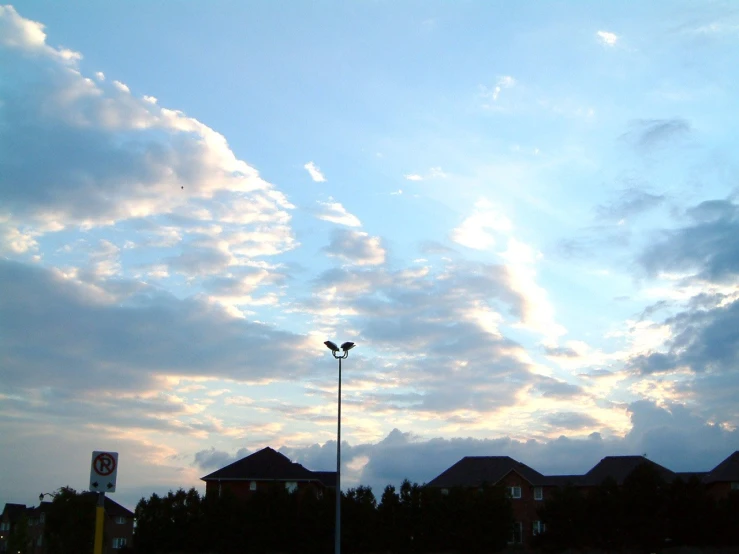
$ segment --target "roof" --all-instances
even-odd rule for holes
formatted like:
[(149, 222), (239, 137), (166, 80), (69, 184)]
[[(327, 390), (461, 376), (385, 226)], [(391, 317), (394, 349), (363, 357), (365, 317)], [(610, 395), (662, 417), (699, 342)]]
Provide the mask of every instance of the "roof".
[(632, 471), (641, 465), (646, 464), (652, 466), (664, 481), (670, 482), (675, 478), (676, 474), (670, 470), (650, 460), (643, 456), (609, 456), (604, 458), (582, 477), (581, 485), (592, 486), (596, 486), (601, 484), (605, 479), (610, 478), (614, 479), (618, 485), (622, 485), (624, 481)]
[(739, 451), (736, 451), (728, 457), (707, 474), (704, 478), (705, 483), (726, 482), (739, 481)]
[[(107, 516), (112, 517), (127, 517), (131, 518), (134, 517), (134, 513), (116, 502), (106, 495), (104, 503), (104, 508)], [(90, 491), (81, 493), (84, 498), (90, 502), (97, 502), (98, 496), (99, 493)]]
[(336, 488), (336, 471), (315, 471), (311, 473), (313, 473), (320, 481), (324, 486)]
[(546, 478), (535, 470), (507, 456), (478, 456), (464, 458), (430, 481), (427, 486), (451, 488), (457, 486), (480, 486), (484, 483), (495, 484), (513, 470), (532, 484), (538, 485), (546, 482)]
[(19, 520), (21, 516), (25, 513), (26, 509), (25, 504), (6, 503), (4, 509), (2, 513), (3, 519), (7, 519), (9, 522), (13, 523)]
[(708, 474), (708, 472), (675, 472), (676, 476), (686, 482), (694, 478), (698, 479), (699, 481), (703, 481)]
[(563, 487), (569, 485), (575, 486), (580, 485), (583, 478), (583, 475), (555, 475), (551, 476), (545, 476), (546, 481), (543, 483), (544, 485), (553, 486)]
[(222, 480), (278, 480), (301, 481), (313, 481), (321, 479), (315, 473), (307, 469), (300, 464), (291, 461), (285, 456), (269, 447), (267, 447), (201, 478), (205, 481)]

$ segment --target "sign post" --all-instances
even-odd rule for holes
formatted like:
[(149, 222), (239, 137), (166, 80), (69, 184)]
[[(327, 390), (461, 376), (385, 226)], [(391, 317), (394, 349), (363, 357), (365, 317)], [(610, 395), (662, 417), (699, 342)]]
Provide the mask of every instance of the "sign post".
[(105, 492), (115, 492), (118, 463), (118, 452), (110, 452), (94, 451), (92, 455), (89, 490), (98, 493), (98, 502), (96, 508), (96, 516), (94, 546), (94, 554), (102, 554), (103, 550), (104, 518), (104, 506)]

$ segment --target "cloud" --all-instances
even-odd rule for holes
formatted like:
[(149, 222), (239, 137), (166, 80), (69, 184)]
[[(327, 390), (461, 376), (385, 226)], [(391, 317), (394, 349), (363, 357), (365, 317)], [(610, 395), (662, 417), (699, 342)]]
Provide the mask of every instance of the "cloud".
[[(294, 246), (289, 223), (291, 206), (283, 194), (261, 178), (256, 170), (234, 156), (225, 138), (208, 126), (175, 110), (162, 108), (149, 98), (135, 98), (126, 85), (118, 81), (107, 83), (100, 76), (95, 80), (83, 76), (78, 65), (79, 55), (47, 46), (42, 24), (22, 18), (11, 6), (0, 9), (1, 42), (6, 78), (0, 82), (0, 99), (5, 117), (0, 133), (6, 161), (0, 174), (0, 219), (7, 227), (25, 226), (25, 232), (37, 236), (79, 226), (91, 227), (169, 215), (183, 209), (207, 218), (211, 201), (219, 206), (249, 205), (251, 220), (237, 222), (259, 232), (262, 237), (275, 233), (274, 249), (280, 253)], [(228, 222), (227, 209), (221, 208), (224, 221)]]
[(430, 168), (429, 168), (428, 172), (424, 175), (416, 173), (406, 174), (404, 176), (405, 179), (411, 181), (421, 181), (429, 179), (444, 179), (449, 175), (439, 166), (435, 166)]
[[(395, 429), (379, 442), (353, 444), (342, 442), (342, 473), (352, 474), (351, 467), (358, 459), (363, 461), (361, 469), (344, 482), (344, 487), (370, 485), (378, 498), (386, 485), (391, 484), (397, 487), (404, 478), (421, 483), (429, 481), (465, 456), (510, 456), (547, 475), (585, 473), (607, 455), (641, 455), (646, 453), (650, 459), (675, 471), (706, 471), (716, 466), (739, 447), (739, 431), (728, 431), (705, 421), (679, 404), (659, 407), (648, 401), (632, 403), (628, 408), (633, 428), (623, 437), (604, 437), (596, 431), (584, 438), (570, 438), (564, 435), (552, 440), (517, 440), (507, 436), (483, 439), (469, 438), (428, 438)], [(291, 459), (313, 470), (329, 469), (335, 466), (336, 441), (329, 441), (321, 445), (296, 446), (284, 445), (279, 450)], [(592, 428), (598, 423), (586, 414), (565, 412), (546, 418), (548, 423), (566, 429)], [(215, 469), (212, 460), (233, 461), (247, 452), (242, 449), (234, 455), (211, 449), (196, 453), (196, 463), (203, 469)]]
[(339, 229), (332, 231), (330, 244), (323, 249), (329, 256), (337, 257), (358, 265), (376, 265), (385, 263), (386, 254), (379, 237), (373, 237), (364, 232)]
[(601, 30), (596, 32), (596, 35), (601, 43), (607, 46), (611, 47), (615, 46), (619, 38), (615, 33), (610, 32)]
[(599, 217), (613, 221), (617, 221), (649, 211), (664, 204), (667, 198), (663, 195), (656, 195), (635, 187), (631, 187), (621, 191), (618, 199), (609, 203), (597, 206), (596, 211)]
[(493, 101), (497, 101), (503, 89), (511, 88), (516, 85), (516, 81), (513, 77), (509, 76), (502, 76), (498, 78), (498, 79), (490, 95)]
[(325, 182), (326, 180), (323, 174), (320, 170), (314, 163), (315, 162), (310, 161), (303, 166), (309, 172), (310, 176), (314, 182)]
[(423, 180), (423, 176), (422, 176), (418, 174), (408, 174), (404, 175), (405, 180), (415, 181), (419, 181)]
[(319, 219), (342, 225), (353, 227), (360, 227), (362, 222), (354, 215), (350, 213), (339, 203), (330, 198), (328, 202), (316, 201), (320, 208), (316, 211), (316, 215)]
[(672, 230), (664, 231), (658, 240), (646, 248), (639, 259), (643, 267), (653, 276), (663, 272), (679, 272), (712, 282), (734, 282), (739, 275), (739, 205), (727, 200), (713, 200), (703, 202), (685, 212), (691, 224)]
[[(179, 299), (138, 282), (121, 280), (109, 282), (84, 279), (84, 275), (66, 274), (59, 270), (48, 270), (0, 259), (0, 282), (5, 293), (0, 300), (0, 325), (4, 339), (0, 345), (0, 359), (4, 360), (3, 384), (6, 391), (35, 389), (42, 383), (51, 389), (71, 391), (106, 390), (114, 386), (120, 391), (145, 389), (151, 386), (156, 376), (168, 375), (221, 377), (243, 382), (251, 382), (267, 379), (287, 379), (309, 371), (304, 347), (308, 338), (263, 324), (232, 317), (225, 309), (202, 298)], [(271, 344), (288, 343), (296, 345), (275, 360)]]
[(624, 135), (639, 151), (650, 151), (685, 137), (691, 133), (691, 125), (686, 120), (678, 118), (670, 119), (639, 120), (632, 123), (632, 130)]
[(512, 229), (512, 222), (495, 207), (493, 203), (484, 198), (476, 201), (473, 213), (469, 216), (456, 228), (451, 232), (451, 240), (466, 247), (479, 250), (487, 250), (497, 243), (501, 235), (509, 233)]

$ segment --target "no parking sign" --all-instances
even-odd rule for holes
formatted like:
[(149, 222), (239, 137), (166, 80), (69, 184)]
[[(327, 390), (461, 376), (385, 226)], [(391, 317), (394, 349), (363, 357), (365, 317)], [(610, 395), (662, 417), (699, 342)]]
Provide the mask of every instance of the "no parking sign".
[(92, 455), (89, 490), (96, 492), (106, 492), (110, 493), (115, 492), (118, 464), (118, 452), (112, 452), (94, 451)]

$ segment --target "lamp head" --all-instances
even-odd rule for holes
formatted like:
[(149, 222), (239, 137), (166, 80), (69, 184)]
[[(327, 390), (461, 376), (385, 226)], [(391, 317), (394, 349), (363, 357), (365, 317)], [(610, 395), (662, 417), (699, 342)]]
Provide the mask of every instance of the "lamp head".
[(331, 341), (325, 341), (324, 343), (328, 349), (329, 348), (334, 353), (339, 351), (339, 347), (334, 343)]
[(341, 349), (346, 352), (347, 352), (350, 350), (355, 347), (355, 343), (351, 342), (345, 342), (341, 345)]

